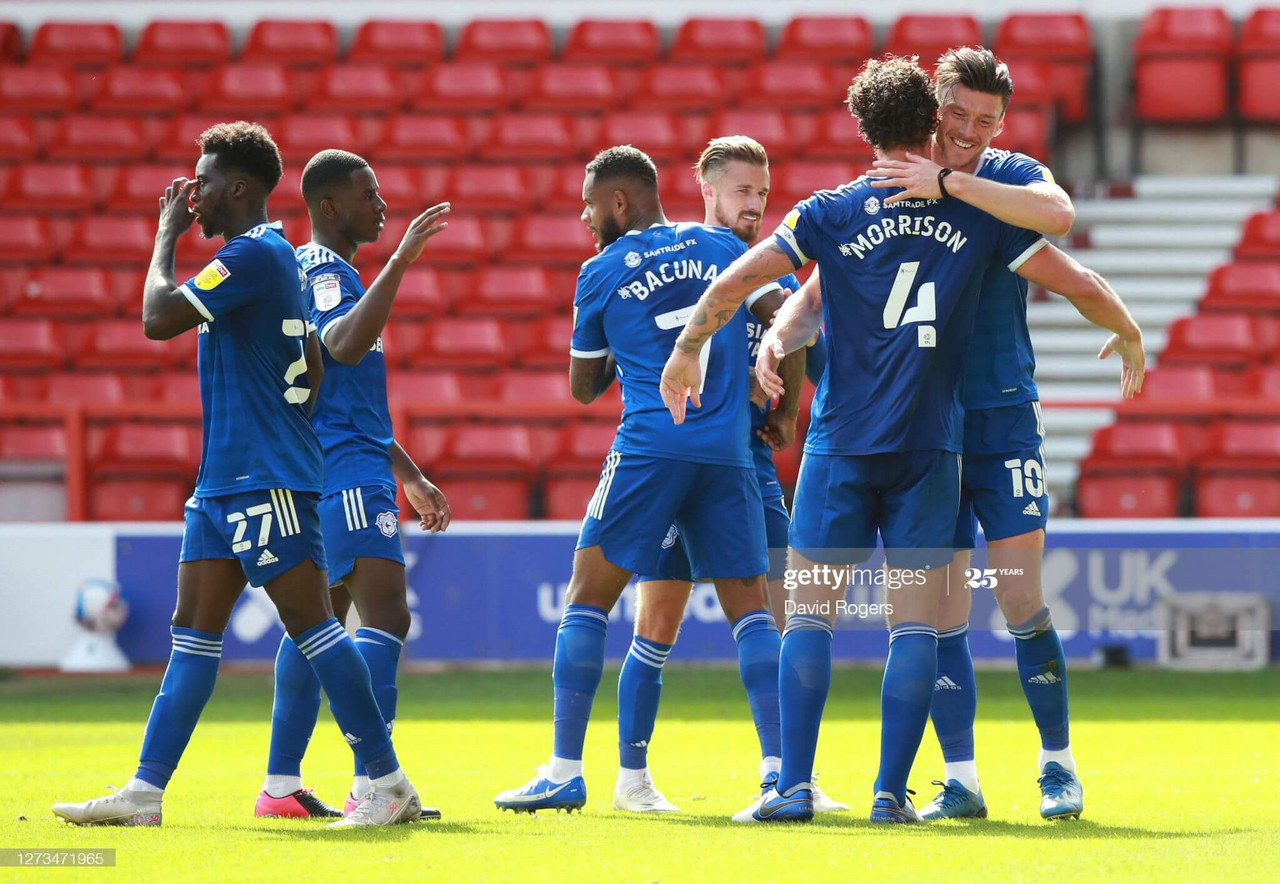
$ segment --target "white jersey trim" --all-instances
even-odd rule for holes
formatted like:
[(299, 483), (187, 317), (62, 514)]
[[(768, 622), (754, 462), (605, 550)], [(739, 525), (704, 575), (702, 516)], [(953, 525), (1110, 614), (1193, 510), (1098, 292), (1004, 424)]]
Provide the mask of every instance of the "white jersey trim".
[(605, 357), (611, 354), (611, 348), (607, 347), (599, 350), (588, 351), (571, 348), (569, 352), (572, 357), (589, 359), (594, 358), (600, 358)]
[(1007, 265), (1010, 272), (1015, 272), (1028, 260), (1049, 244), (1048, 240), (1042, 237), (1030, 246), (1016, 258)]
[(185, 284), (179, 286), (179, 290), (192, 305), (204, 318), (208, 322), (216, 321), (211, 313), (196, 294)]

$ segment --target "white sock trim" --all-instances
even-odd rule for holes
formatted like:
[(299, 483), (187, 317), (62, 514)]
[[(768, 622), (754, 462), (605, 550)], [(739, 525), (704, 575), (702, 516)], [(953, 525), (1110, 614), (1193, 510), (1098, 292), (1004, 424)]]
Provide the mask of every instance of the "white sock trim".
[(776, 756), (765, 756), (760, 763), (760, 777), (762, 781), (771, 773), (780, 773), (781, 767), (781, 758)]
[(283, 798), (303, 788), (303, 782), (301, 776), (277, 775), (267, 774), (264, 780), (263, 789), (267, 794), (274, 798)]
[(575, 777), (582, 776), (583, 768), (582, 761), (560, 758), (553, 755), (549, 762), (547, 775), (553, 782), (560, 783), (567, 782)]
[(354, 777), (350, 793), (354, 798), (359, 799), (370, 790), (370, 779), (364, 775), (358, 775)]
[(164, 789), (142, 780), (136, 777), (132, 777), (124, 786), (125, 790), (163, 795)]
[(405, 781), (406, 777), (402, 769), (398, 767), (394, 771), (381, 777), (370, 779), (371, 787), (385, 789), (394, 787)]
[(975, 760), (955, 762), (945, 762), (944, 767), (944, 781), (956, 780), (969, 791), (975, 793), (979, 792), (979, 781)]
[(624, 790), (644, 785), (646, 776), (648, 772), (647, 768), (635, 769), (631, 769), (620, 767), (619, 769), (617, 783)]
[(1060, 750), (1051, 750), (1041, 749), (1038, 758), (1038, 768), (1042, 774), (1045, 767), (1049, 762), (1056, 762), (1062, 767), (1074, 774), (1076, 770), (1076, 764), (1072, 754), (1070, 746)]

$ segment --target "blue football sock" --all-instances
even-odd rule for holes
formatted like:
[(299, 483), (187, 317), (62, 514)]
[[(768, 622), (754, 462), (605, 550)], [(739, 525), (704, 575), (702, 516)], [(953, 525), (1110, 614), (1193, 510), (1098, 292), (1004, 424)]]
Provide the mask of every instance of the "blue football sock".
[(780, 715), (782, 742), (782, 765), (777, 789), (781, 794), (798, 784), (811, 782), (813, 765), (821, 719), (831, 680), (832, 626), (823, 616), (794, 614), (788, 618), (781, 646), (779, 667)]
[(882, 728), (880, 765), (874, 792), (886, 791), (894, 795), (900, 804), (905, 801), (907, 780), (924, 732), (937, 675), (937, 630), (933, 627), (919, 622), (905, 622), (890, 629), (890, 646), (883, 679), (881, 703)]
[(311, 665), (287, 635), (282, 638), (276, 657), (274, 673), (274, 699), (272, 713), (272, 726), (267, 774), (301, 777), (300, 765), (314, 730), (321, 701), (320, 684)]
[(945, 762), (974, 761), (974, 726), (977, 702), (975, 677), (967, 636), (968, 624), (966, 623), (938, 634), (937, 653), (937, 676), (932, 695), (931, 715)]
[(590, 712), (603, 668), (605, 638), (608, 620), (607, 611), (592, 606), (572, 604), (566, 606), (558, 631), (553, 667), (554, 705), (554, 733), (553, 756), (580, 762)]
[(171, 657), (150, 714), (144, 736), (136, 777), (161, 789), (166, 787), (187, 745), (202, 711), (213, 692), (222, 650), (222, 636), (181, 627), (171, 627), (172, 643)]
[[(392, 733), (398, 699), (397, 670), (404, 640), (389, 632), (369, 627), (360, 627), (356, 633), (355, 644), (369, 671), (374, 696), (387, 729), (388, 734)], [(355, 776), (365, 776), (365, 769), (357, 757), (355, 764)]]
[(298, 648), (310, 662), (325, 693), (337, 724), (371, 779), (393, 774), (399, 766), (389, 735), (373, 695), (368, 668), (353, 642), (335, 617), (330, 618), (293, 638)]
[(771, 612), (760, 610), (745, 614), (732, 625), (732, 634), (737, 644), (740, 676), (747, 693), (749, 704), (761, 747), (762, 757), (780, 757), (782, 750), (779, 699), (779, 662), (781, 638)]
[(1069, 724), (1066, 662), (1061, 642), (1051, 621), (1047, 605), (1025, 623), (1008, 627), (1015, 638), (1017, 666), (1023, 689), (1041, 736), (1042, 748), (1048, 750), (1062, 750), (1069, 746)]
[(647, 750), (653, 734), (662, 688), (662, 670), (673, 646), (657, 642), (635, 635), (623, 665), (618, 681), (618, 722), (620, 767), (639, 771), (647, 766)]

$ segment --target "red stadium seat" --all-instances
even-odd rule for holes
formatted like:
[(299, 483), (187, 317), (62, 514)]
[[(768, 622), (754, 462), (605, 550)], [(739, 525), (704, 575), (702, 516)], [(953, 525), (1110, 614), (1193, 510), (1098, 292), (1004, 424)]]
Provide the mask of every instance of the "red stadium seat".
[(1200, 305), (1204, 311), (1242, 312), (1257, 311), (1280, 312), (1280, 263), (1244, 262), (1217, 267), (1210, 276), (1208, 292)]
[(1253, 476), (1203, 476), (1197, 478), (1194, 484), (1195, 516), (1202, 518), (1259, 518), (1280, 516), (1280, 478)]
[(307, 109), (312, 112), (332, 112), (354, 114), (386, 113), (398, 109), (402, 103), (400, 88), (391, 69), (383, 66), (346, 64), (329, 67), (320, 73), (306, 99)]
[(525, 109), (573, 112), (592, 112), (614, 107), (620, 102), (618, 85), (610, 69), (600, 64), (567, 63), (544, 65), (535, 70), (531, 90), (524, 100)]
[[(113, 305), (105, 270), (97, 268), (42, 267), (32, 272), (15, 298), (10, 299), (10, 312), (17, 317), (25, 315), (40, 317), (105, 316), (111, 312)], [(154, 242), (154, 232), (149, 238)]]
[(560, 214), (536, 214), (523, 216), (517, 222), (513, 243), (504, 251), (503, 260), (514, 263), (579, 265), (594, 253), (594, 247), (589, 233), (579, 218)]
[(678, 29), (667, 56), (673, 61), (692, 61), (701, 63), (736, 64), (749, 64), (764, 58), (766, 46), (764, 26), (757, 20), (742, 18), (691, 18), (683, 23)]
[(102, 435), (98, 445), (90, 444), (90, 467), (94, 472), (129, 473), (186, 473), (189, 467), (197, 458), (191, 449), (187, 427), (175, 424), (161, 424), (130, 422), (121, 422), (108, 427)]
[(571, 297), (570, 293), (557, 293), (553, 291), (547, 270), (541, 266), (523, 265), (486, 266), (477, 272), (471, 286), (455, 300), (455, 310), (460, 314), (481, 314), (502, 317), (539, 316), (553, 311), (557, 300)]
[(124, 384), (119, 376), (112, 374), (90, 374), (78, 373), (55, 373), (48, 377), (42, 391), (44, 400), (51, 403), (66, 405), (70, 404), (81, 405), (99, 404), (104, 405), (118, 405), (124, 403), (126, 398)]
[(398, 318), (439, 316), (447, 312), (455, 296), (465, 295), (465, 292), (451, 292), (438, 269), (434, 267), (417, 265), (408, 269), (404, 274), (395, 299), (394, 315)]
[(412, 101), (413, 107), (418, 110), (437, 111), (447, 110), (481, 112), (490, 112), (506, 108), (511, 101), (501, 67), (494, 61), (472, 61), (447, 63), (430, 68), (423, 81), (421, 91)]
[(502, 116), (497, 119), (491, 140), (481, 147), (481, 154), (488, 159), (533, 159), (556, 160), (574, 156), (577, 152), (572, 129), (568, 118), (560, 115), (543, 113), (522, 113)]
[(66, 355), (55, 333), (53, 324), (46, 320), (0, 319), (0, 369), (44, 369), (58, 366), (66, 363)]
[(441, 473), (462, 476), (532, 475), (537, 467), (531, 433), (527, 427), (518, 425), (484, 425), (462, 424), (453, 428), (440, 458), (433, 467)]
[(149, 148), (140, 121), (130, 118), (72, 115), (62, 120), (46, 148), (46, 156), (52, 160), (119, 161), (131, 161), (145, 158)]
[(1232, 37), (1231, 23), (1222, 9), (1207, 8), (1156, 8), (1144, 19), (1134, 46), (1135, 68), (1135, 112), (1142, 121), (1174, 123), (1212, 122), (1224, 117), (1228, 109), (1228, 61)]
[(852, 180), (862, 172), (850, 163), (835, 161), (791, 161), (777, 170), (771, 181), (774, 199), (779, 200), (788, 206), (805, 199), (817, 191), (834, 189)]
[(1079, 466), (1085, 475), (1153, 473), (1176, 475), (1187, 467), (1189, 453), (1181, 434), (1181, 427), (1175, 423), (1131, 421), (1103, 427), (1094, 434), (1091, 452)]
[(1246, 394), (1269, 400), (1280, 400), (1280, 364), (1273, 363), (1255, 366), (1247, 371), (1243, 378), (1243, 390)]
[(17, 25), (11, 22), (0, 22), (0, 61), (17, 61), (21, 55), (22, 37)]
[(0, 425), (0, 460), (45, 461), (65, 461), (68, 453), (66, 430), (61, 424), (51, 425)]
[(766, 149), (771, 162), (794, 154), (795, 146), (792, 142), (792, 128), (781, 110), (761, 108), (744, 108), (723, 110), (713, 118), (712, 131), (720, 133), (746, 135), (760, 142)]
[(57, 114), (68, 113), (74, 110), (78, 102), (74, 80), (70, 71), (50, 68), (24, 67), (5, 65), (0, 67), (0, 104), (6, 113), (21, 114)]
[(1177, 479), (1165, 476), (1104, 476), (1079, 478), (1077, 485), (1077, 512), (1083, 518), (1171, 518), (1179, 515), (1179, 484)]
[(43, 217), (34, 214), (24, 215), (0, 213), (0, 262), (28, 264), (50, 262), (55, 252), (48, 223)]
[(424, 333), (423, 349), (407, 354), (411, 364), (445, 369), (473, 367), (489, 367), (504, 364), (508, 359), (507, 344), (500, 321), (492, 318), (444, 318), (431, 323)]
[(564, 316), (550, 316), (538, 321), (535, 333), (524, 350), (520, 353), (520, 361), (522, 365), (533, 368), (556, 368), (567, 370), (569, 363), (569, 353), (572, 330), (572, 319)]
[(295, 67), (318, 67), (331, 64), (337, 59), (337, 34), (334, 25), (328, 21), (289, 19), (287, 20), (259, 20), (251, 29), (240, 57), (242, 62), (267, 62)]
[[(1089, 107), (1088, 87), (1093, 60), (1093, 47), (1089, 22), (1079, 13), (1032, 13), (1010, 15), (1001, 21), (997, 29), (994, 48), (999, 58), (1007, 63), (1034, 61), (1046, 64), (1050, 72), (1050, 82), (1057, 96), (1060, 111), (1065, 122), (1076, 123), (1087, 118)], [(1015, 85), (1021, 102), (1021, 85), (1015, 76)]]
[(1163, 365), (1147, 373), (1144, 379), (1142, 397), (1144, 401), (1164, 401), (1189, 400), (1210, 403), (1223, 392), (1218, 387), (1214, 370), (1206, 365)]
[(443, 30), (437, 23), (428, 21), (372, 20), (363, 23), (357, 31), (346, 56), (347, 63), (363, 63), (384, 64), (402, 68), (415, 68), (440, 61), (443, 57), (445, 42)]
[(1246, 121), (1258, 123), (1280, 123), (1280, 91), (1276, 90), (1275, 84), (1280, 81), (1280, 54), (1271, 57), (1245, 58), (1239, 61), (1237, 77), (1237, 108), (1240, 115)]
[(765, 62), (752, 68), (745, 86), (738, 97), (744, 106), (765, 106), (794, 111), (826, 109), (843, 105), (844, 99), (839, 88), (834, 88), (829, 70), (819, 63), (794, 60)]
[(576, 403), (572, 397), (566, 373), (558, 371), (528, 372), (522, 371), (504, 375), (499, 385), (498, 397), (501, 402), (516, 404), (534, 404), (572, 408)]
[(197, 68), (206, 68), (225, 63), (230, 57), (230, 41), (226, 25), (219, 21), (203, 21), (167, 20), (149, 22), (142, 31), (132, 57), (134, 64), (152, 66)]
[(278, 63), (261, 62), (230, 64), (215, 70), (208, 90), (198, 103), (202, 111), (215, 114), (247, 115), (284, 113), (292, 109), (296, 101), (286, 69)]
[(192, 103), (189, 89), (179, 71), (135, 66), (122, 66), (106, 70), (100, 77), (91, 102), (93, 110), (100, 113), (122, 113), (148, 115), (180, 113)]
[(423, 406), (448, 405), (457, 405), (464, 402), (463, 391), (456, 374), (450, 372), (396, 371), (388, 373), (387, 380), (388, 397), (393, 404)]
[(1240, 243), (1235, 250), (1235, 258), (1246, 260), (1280, 260), (1280, 211), (1258, 212), (1246, 221)]
[(569, 425), (562, 432), (558, 447), (546, 467), (549, 475), (563, 477), (594, 477), (600, 474), (603, 462), (613, 443), (617, 428), (613, 424), (600, 422), (578, 422)]
[(609, 20), (592, 19), (577, 21), (569, 32), (561, 56), (564, 61), (591, 62), (613, 65), (639, 65), (656, 61), (659, 53), (660, 41), (656, 26), (652, 22), (644, 20)]
[(581, 520), (585, 514), (589, 503), (599, 483), (597, 478), (568, 478), (566, 479), (548, 479), (544, 485), (545, 518), (556, 520)]
[(527, 209), (531, 201), (531, 184), (528, 170), (518, 166), (495, 166), (463, 165), (454, 170), (449, 191), (449, 199), (469, 211), (494, 212), (518, 212)]
[(81, 352), (74, 356), (78, 368), (109, 368), (116, 369), (139, 368), (169, 368), (175, 363), (175, 351), (170, 342), (151, 340), (144, 336), (141, 322), (130, 320), (109, 320), (95, 325)]
[(309, 159), (321, 150), (340, 146), (359, 152), (362, 148), (354, 121), (349, 117), (333, 114), (287, 115), (270, 128), (285, 163), (305, 164)]
[(458, 479), (450, 477), (445, 487), (454, 520), (526, 520), (529, 516), (529, 491), (527, 482), (523, 480), (470, 478)]
[[(106, 206), (107, 210), (112, 212), (146, 214), (154, 225), (154, 217), (158, 204), (158, 199), (177, 177), (191, 177), (193, 170), (192, 164), (168, 164), (141, 164), (129, 166), (117, 177)], [(193, 144), (188, 152), (194, 155), (195, 149)]]
[(1192, 363), (1230, 368), (1242, 368), (1268, 351), (1271, 345), (1264, 336), (1265, 331), (1252, 316), (1240, 314), (1202, 314), (1178, 319), (1169, 328), (1166, 346), (1160, 357), (1161, 366)]
[(951, 48), (967, 46), (979, 46), (983, 44), (982, 31), (977, 19), (969, 15), (929, 15), (907, 14), (897, 19), (892, 26), (882, 49), (883, 53), (905, 56), (919, 55), (919, 64), (931, 73), (938, 57)]
[(189, 178), (194, 172), (194, 167), (199, 155), (199, 149), (196, 145), (196, 140), (203, 131), (219, 122), (224, 122), (226, 118), (211, 112), (203, 112), (195, 114), (184, 114), (176, 116), (166, 123), (161, 134), (152, 146), (154, 160), (184, 165), (185, 170), (184, 174)]
[(466, 155), (469, 145), (463, 125), (459, 119), (435, 114), (407, 114), (393, 117), (389, 120), (380, 138), (376, 139), (370, 147), (372, 158), (376, 160), (405, 161), (450, 160)]
[(2, 203), (7, 211), (68, 212), (80, 212), (89, 210), (95, 201), (87, 169), (82, 165), (65, 163), (34, 163), (16, 166), (9, 175)]
[(647, 68), (637, 94), (633, 97), (632, 106), (639, 109), (653, 109), (667, 111), (717, 110), (728, 102), (729, 98), (724, 77), (719, 69), (706, 65), (657, 64)]
[(31, 160), (36, 156), (38, 142), (36, 131), (32, 119), (15, 117), (6, 119), (0, 130), (0, 163), (6, 163)]
[(119, 28), (114, 23), (100, 22), (49, 22), (38, 26), (27, 53), (27, 63), (31, 65), (50, 65), (74, 67), (101, 67), (118, 62), (122, 59), (122, 40)]
[(1023, 153), (1046, 162), (1049, 160), (1052, 120), (1052, 111), (1048, 108), (1015, 104), (1006, 111), (1002, 133), (993, 139), (992, 145), (998, 148)]
[(181, 518), (185, 501), (191, 494), (193, 483), (188, 480), (127, 479), (95, 480), (89, 485), (89, 519), (103, 521), (171, 521)]
[(477, 60), (494, 61), (508, 65), (533, 64), (550, 60), (552, 53), (551, 33), (546, 23), (539, 19), (514, 19), (510, 20), (475, 20), (464, 25), (460, 33), (454, 55), (458, 60)]
[[(484, 224), (480, 218), (473, 216), (451, 216), (448, 220), (449, 226), (447, 230), (427, 241), (424, 260), (435, 266), (469, 266), (488, 260), (493, 250)], [(389, 235), (384, 231), (384, 240)]]
[(186, 372), (179, 374), (164, 374), (154, 378), (151, 393), (152, 401), (167, 404), (192, 404), (200, 401), (200, 391), (199, 378), (195, 372)]
[(139, 216), (118, 217), (87, 217), (76, 222), (69, 241), (62, 251), (64, 260), (73, 264), (125, 264), (142, 265), (148, 262), (155, 246), (156, 222), (150, 218)]
[[(676, 120), (672, 114), (656, 110), (628, 110), (612, 112), (605, 115), (600, 137), (594, 147), (599, 149), (618, 144), (634, 144), (640, 147), (655, 160), (671, 159), (681, 155), (683, 149)], [(577, 169), (577, 191), (576, 206), (581, 207), (581, 195), (582, 171), (580, 167), (572, 167)]]
[(855, 163), (859, 167), (858, 174), (865, 170), (874, 159), (873, 151), (859, 133), (858, 120), (850, 114), (846, 108), (835, 108), (820, 115), (813, 137), (805, 147), (804, 153), (808, 157), (818, 159), (837, 159)]
[(863, 18), (854, 16), (808, 17), (802, 16), (790, 20), (783, 28), (774, 54), (774, 58), (830, 63), (846, 66), (858, 66), (873, 53), (873, 37), (870, 24)]
[(1269, 421), (1232, 420), (1217, 424), (1210, 432), (1207, 449), (1196, 458), (1195, 465), (1198, 473), (1269, 474), (1280, 474), (1280, 423)]

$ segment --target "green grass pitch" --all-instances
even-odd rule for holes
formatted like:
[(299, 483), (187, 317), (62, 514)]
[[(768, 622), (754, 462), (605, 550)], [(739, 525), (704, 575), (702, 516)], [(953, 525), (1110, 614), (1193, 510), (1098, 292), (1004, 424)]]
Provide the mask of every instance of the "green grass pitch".
[[(550, 682), (547, 668), (402, 676), (396, 740), (401, 758), (427, 804), (442, 808), (444, 820), (376, 831), (328, 832), (318, 823), (253, 819), (267, 748), (272, 688), (269, 674), (225, 672), (166, 797), (163, 829), (67, 828), (48, 812), (52, 801), (94, 798), (129, 778), (158, 675), (118, 679), (10, 679), (0, 683), (0, 753), (3, 790), (0, 846), (32, 848), (115, 847), (115, 870), (20, 871), (20, 877), (206, 881), (306, 880), (780, 881), (861, 880), (1224, 880), (1244, 873), (1251, 880), (1280, 880), (1280, 678), (1274, 670), (1251, 674), (1185, 674), (1149, 671), (1072, 671), (1072, 735), (1086, 796), (1086, 815), (1078, 822), (1041, 822), (1035, 778), (1036, 735), (1012, 671), (979, 673), (978, 762), (991, 815), (988, 820), (886, 828), (866, 822), (878, 752), (878, 670), (837, 669), (817, 755), (822, 785), (854, 808), (804, 826), (741, 827), (727, 821), (757, 790), (757, 745), (735, 669), (670, 666), (650, 762), (657, 782), (682, 813), (656, 818), (617, 814), (610, 809), (616, 764), (615, 668), (606, 671), (586, 747), (589, 802), (583, 814), (512, 815), (494, 810), (491, 795), (525, 781), (550, 752)], [(325, 709), (303, 772), (322, 798), (340, 804), (350, 778), (349, 753)], [(932, 797), (942, 762), (930, 729), (910, 781), (920, 805)]]

